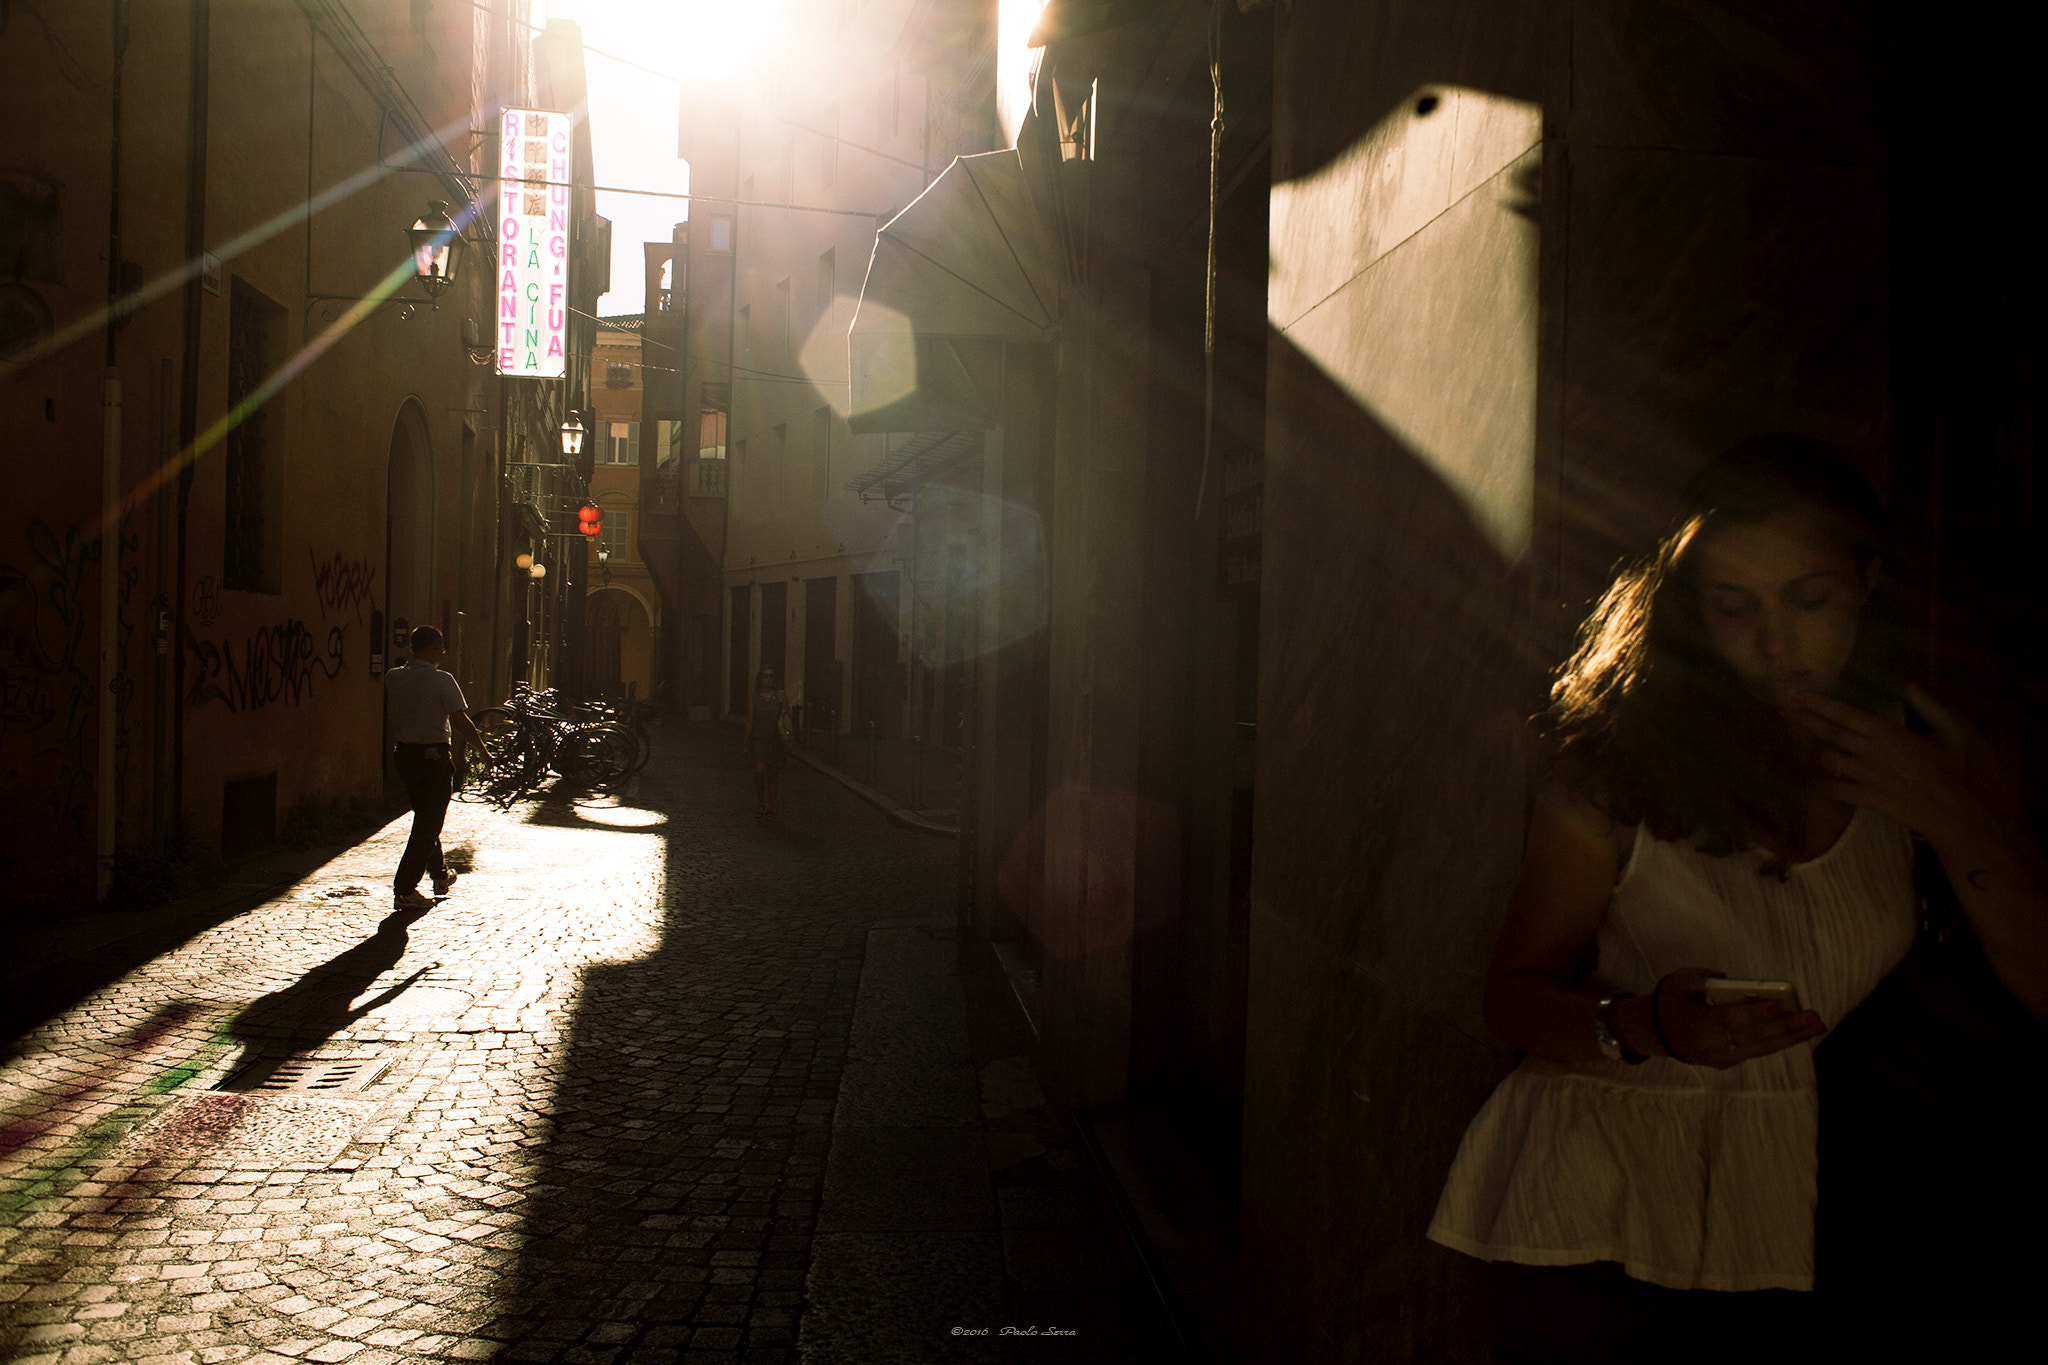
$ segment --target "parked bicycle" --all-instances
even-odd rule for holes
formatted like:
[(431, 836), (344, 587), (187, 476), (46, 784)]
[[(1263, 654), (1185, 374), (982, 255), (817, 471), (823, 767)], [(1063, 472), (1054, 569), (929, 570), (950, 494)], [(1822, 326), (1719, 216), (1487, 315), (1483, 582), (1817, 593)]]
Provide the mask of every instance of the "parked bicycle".
[(466, 798), (487, 800), (503, 808), (538, 791), (552, 775), (578, 790), (605, 790), (616, 786), (641, 769), (652, 750), (645, 726), (648, 704), (634, 702), (622, 707), (603, 702), (572, 703), (520, 683), (506, 705), (483, 708), (470, 714), (494, 760), (488, 773), (471, 756), (466, 765), (462, 793)]

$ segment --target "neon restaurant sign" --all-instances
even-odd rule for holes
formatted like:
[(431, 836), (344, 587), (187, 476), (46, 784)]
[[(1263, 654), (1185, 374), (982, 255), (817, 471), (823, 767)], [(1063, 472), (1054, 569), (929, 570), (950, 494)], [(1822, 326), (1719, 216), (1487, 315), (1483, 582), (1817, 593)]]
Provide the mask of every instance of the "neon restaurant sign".
[(502, 375), (557, 379), (565, 374), (571, 151), (571, 119), (567, 113), (507, 108), (501, 117), (500, 248), (497, 330), (497, 369)]

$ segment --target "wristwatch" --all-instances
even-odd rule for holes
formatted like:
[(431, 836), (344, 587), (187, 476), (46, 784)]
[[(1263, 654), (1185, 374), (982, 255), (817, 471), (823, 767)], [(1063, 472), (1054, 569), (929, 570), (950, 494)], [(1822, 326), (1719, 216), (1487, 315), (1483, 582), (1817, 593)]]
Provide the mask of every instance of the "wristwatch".
[(1614, 1031), (1608, 1019), (1608, 1009), (1621, 1001), (1636, 998), (1631, 992), (1601, 999), (1596, 1006), (1594, 1025), (1596, 1043), (1601, 1054), (1606, 1060), (1633, 1065), (1640, 1064), (1646, 1060), (1646, 1056), (1629, 1047)]

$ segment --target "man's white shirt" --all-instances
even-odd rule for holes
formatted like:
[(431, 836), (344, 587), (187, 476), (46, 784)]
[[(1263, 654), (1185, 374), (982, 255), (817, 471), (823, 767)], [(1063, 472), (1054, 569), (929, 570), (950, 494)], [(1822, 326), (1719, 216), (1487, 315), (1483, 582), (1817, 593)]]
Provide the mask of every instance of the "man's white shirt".
[(384, 675), (393, 741), (400, 744), (448, 744), (451, 738), (447, 715), (452, 712), (466, 710), (466, 702), (455, 678), (432, 664), (415, 658)]

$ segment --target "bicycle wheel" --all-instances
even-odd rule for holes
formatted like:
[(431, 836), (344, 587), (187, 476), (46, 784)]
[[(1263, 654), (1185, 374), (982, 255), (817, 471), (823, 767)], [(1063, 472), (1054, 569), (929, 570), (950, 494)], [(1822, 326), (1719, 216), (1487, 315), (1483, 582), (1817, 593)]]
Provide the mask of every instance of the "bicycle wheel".
[(629, 770), (631, 754), (630, 739), (618, 727), (604, 724), (575, 727), (564, 739), (556, 756), (555, 768), (571, 784), (588, 789), (608, 786), (624, 777)]
[[(480, 783), (493, 791), (490, 799), (502, 801), (500, 794), (506, 774), (527, 764), (531, 746), (530, 729), (518, 712), (505, 707), (488, 707), (473, 713), (471, 718), (492, 760), (489, 778)], [(474, 763), (476, 758), (472, 754), (465, 763)]]
[(499, 754), (489, 781), (490, 799), (502, 809), (533, 794), (548, 778), (548, 769), (537, 753), (530, 732), (523, 735)]
[(490, 771), (484, 767), (473, 746), (460, 745), (460, 756), (454, 761), (454, 799), (468, 801), (492, 800), (488, 787)]
[(605, 785), (612, 785), (624, 780), (632, 772), (635, 747), (631, 734), (618, 724), (607, 722), (593, 727), (594, 735), (589, 742), (600, 747), (606, 766), (606, 772), (600, 780)]
[(480, 708), (471, 714), (471, 719), (486, 745), (494, 755), (517, 741), (529, 727), (518, 712), (503, 706)]
[(604, 726), (608, 735), (616, 771), (615, 780), (622, 780), (636, 773), (644, 763), (646, 754), (643, 737), (630, 727), (615, 721)]

